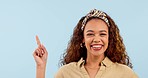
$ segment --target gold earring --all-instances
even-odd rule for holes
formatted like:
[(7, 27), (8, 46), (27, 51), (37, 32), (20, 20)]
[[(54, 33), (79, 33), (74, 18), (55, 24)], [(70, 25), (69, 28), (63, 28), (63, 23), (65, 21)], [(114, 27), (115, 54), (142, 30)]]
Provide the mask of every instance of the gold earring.
[(85, 43), (81, 43), (80, 46), (83, 48), (85, 45)]
[(80, 45), (81, 48), (83, 48), (82, 42)]

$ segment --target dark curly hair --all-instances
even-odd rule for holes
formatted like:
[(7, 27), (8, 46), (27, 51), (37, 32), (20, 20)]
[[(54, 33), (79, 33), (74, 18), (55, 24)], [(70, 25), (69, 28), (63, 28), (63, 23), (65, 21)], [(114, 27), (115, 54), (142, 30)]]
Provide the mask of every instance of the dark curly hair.
[[(132, 67), (132, 62), (131, 64), (130, 59), (128, 55), (127, 54), (124, 43), (123, 44), (123, 40), (121, 36), (120, 35), (119, 30), (117, 26), (111, 17), (105, 13), (107, 15), (106, 18), (108, 19), (110, 26), (109, 28), (108, 26), (109, 32), (109, 41), (107, 50), (105, 52), (105, 56), (106, 56), (113, 62), (115, 62), (129, 66), (131, 69)], [(63, 65), (67, 64), (71, 62), (78, 62), (82, 56), (85, 61), (87, 57), (87, 52), (86, 47), (81, 47), (80, 44), (81, 44), (84, 37), (83, 32), (81, 29), (82, 25), (82, 22), (86, 16), (85, 16), (81, 18), (78, 23), (74, 29), (73, 34), (68, 44), (66, 51), (63, 55), (63, 59), (62, 57), (60, 64)], [(90, 18), (87, 22), (91, 20), (91, 19), (95, 19), (94, 18)]]

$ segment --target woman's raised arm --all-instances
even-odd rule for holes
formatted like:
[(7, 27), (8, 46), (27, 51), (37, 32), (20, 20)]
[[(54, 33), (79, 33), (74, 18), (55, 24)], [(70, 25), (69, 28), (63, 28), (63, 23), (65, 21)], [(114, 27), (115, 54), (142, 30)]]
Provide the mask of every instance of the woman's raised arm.
[(48, 53), (46, 49), (43, 44), (41, 44), (39, 39), (37, 35), (36, 38), (36, 39), (38, 47), (37, 47), (33, 53), (33, 56), (35, 60), (36, 64), (36, 78), (45, 78), (46, 65), (47, 61)]

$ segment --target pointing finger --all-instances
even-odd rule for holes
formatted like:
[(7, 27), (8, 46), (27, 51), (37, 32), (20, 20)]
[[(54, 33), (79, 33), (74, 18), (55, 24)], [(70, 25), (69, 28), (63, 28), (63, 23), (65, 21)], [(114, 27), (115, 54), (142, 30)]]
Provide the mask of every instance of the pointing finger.
[(38, 36), (36, 34), (36, 39), (38, 47), (40, 44), (41, 44)]

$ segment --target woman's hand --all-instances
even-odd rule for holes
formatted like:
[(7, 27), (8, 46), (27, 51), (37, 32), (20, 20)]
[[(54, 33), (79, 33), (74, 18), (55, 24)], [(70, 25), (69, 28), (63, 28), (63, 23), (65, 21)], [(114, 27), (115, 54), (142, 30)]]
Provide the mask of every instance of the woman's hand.
[(47, 60), (48, 54), (47, 50), (46, 49), (43, 44), (41, 44), (39, 39), (37, 35), (36, 38), (36, 39), (38, 47), (37, 47), (33, 53), (34, 58), (36, 62), (37, 67), (46, 67)]
[(33, 53), (34, 58), (36, 62), (37, 67), (36, 72), (36, 78), (45, 78), (45, 74), (46, 66), (47, 61), (48, 53), (45, 47), (43, 47), (45, 46), (41, 44), (39, 39), (37, 35), (36, 38), (36, 39), (38, 47), (37, 47)]

